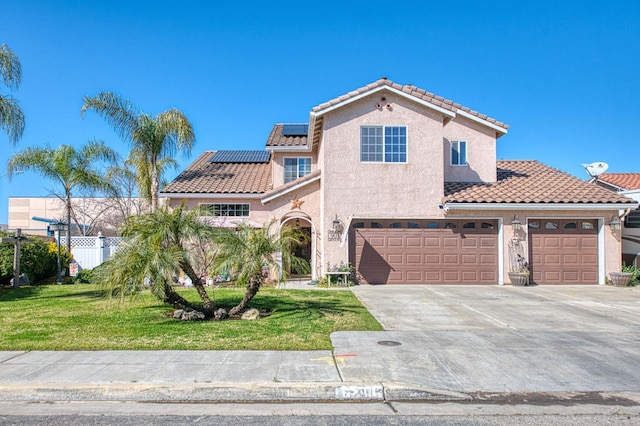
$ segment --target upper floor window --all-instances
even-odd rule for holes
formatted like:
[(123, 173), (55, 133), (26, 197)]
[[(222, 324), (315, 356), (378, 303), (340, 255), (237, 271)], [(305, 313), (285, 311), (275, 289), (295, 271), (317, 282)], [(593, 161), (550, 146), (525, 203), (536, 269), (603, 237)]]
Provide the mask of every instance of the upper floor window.
[(284, 182), (285, 184), (299, 178), (311, 173), (311, 158), (307, 157), (299, 157), (295, 158), (284, 158)]
[(405, 126), (361, 126), (360, 154), (360, 162), (366, 162), (405, 163), (407, 160), (407, 138)]
[(451, 165), (467, 165), (467, 141), (451, 141)]
[(250, 204), (208, 204), (204, 203), (200, 205), (202, 215), (206, 216), (223, 217), (248, 217), (250, 212)]

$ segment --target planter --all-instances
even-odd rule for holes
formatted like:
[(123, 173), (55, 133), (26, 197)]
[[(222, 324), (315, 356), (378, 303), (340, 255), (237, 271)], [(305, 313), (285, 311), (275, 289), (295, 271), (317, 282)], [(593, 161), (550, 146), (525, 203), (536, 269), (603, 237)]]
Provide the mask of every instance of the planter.
[(610, 275), (613, 286), (620, 287), (624, 287), (628, 286), (633, 274), (628, 272), (611, 272)]
[(511, 272), (508, 273), (510, 279), (513, 286), (527, 286), (529, 283), (529, 274), (527, 273)]

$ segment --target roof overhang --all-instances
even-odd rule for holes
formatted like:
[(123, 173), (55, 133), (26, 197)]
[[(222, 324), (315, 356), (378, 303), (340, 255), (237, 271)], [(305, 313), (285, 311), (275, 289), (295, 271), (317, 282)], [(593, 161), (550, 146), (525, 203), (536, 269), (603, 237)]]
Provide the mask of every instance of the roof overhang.
[(466, 112), (460, 109), (458, 109), (456, 113), (461, 116), (468, 119), (495, 130), (497, 132), (496, 139), (503, 135), (507, 134), (507, 129), (496, 125), (488, 121), (482, 119)]
[(269, 195), (261, 199), (262, 204), (266, 204), (280, 197), (297, 190), (321, 179), (321, 174), (317, 174), (319, 175), (314, 176), (295, 185), (293, 185), (282, 190)]
[(205, 199), (221, 199), (228, 198), (226, 199), (237, 198), (258, 199), (262, 197), (263, 194), (248, 193), (161, 193), (159, 197), (168, 198), (191, 199), (207, 198)]
[(638, 203), (612, 203), (608, 204), (602, 203), (597, 204), (557, 203), (467, 203), (446, 203), (442, 206), (446, 210), (497, 210), (501, 211), (528, 210), (559, 210), (563, 211), (578, 210), (588, 210), (607, 211), (632, 208), (637, 208), (640, 204)]
[(450, 111), (423, 100), (416, 98), (416, 97), (390, 86), (383, 85), (361, 93), (330, 106), (317, 112), (311, 112), (311, 116), (320, 116), (332, 111), (376, 93), (383, 91), (388, 91), (398, 95), (411, 101), (417, 103), (451, 118), (454, 118), (456, 114)]

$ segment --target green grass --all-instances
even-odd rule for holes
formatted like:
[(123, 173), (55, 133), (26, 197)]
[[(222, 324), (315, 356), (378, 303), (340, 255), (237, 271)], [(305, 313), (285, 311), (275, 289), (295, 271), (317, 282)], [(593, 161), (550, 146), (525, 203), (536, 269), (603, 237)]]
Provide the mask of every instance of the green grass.
[[(249, 306), (272, 311), (272, 315), (255, 321), (228, 320), (224, 321), (179, 321), (166, 316), (173, 309), (158, 302), (148, 293), (122, 303), (105, 299), (97, 286), (89, 284), (69, 285), (46, 285), (0, 290), (0, 350), (175, 350), (179, 349), (204, 350), (308, 350), (331, 349), (329, 334), (334, 331), (351, 330), (383, 330), (377, 322), (350, 291), (290, 290), (263, 288)], [(216, 289), (208, 291), (218, 306), (233, 306), (242, 298), (243, 289)], [(178, 289), (186, 299), (198, 301), (195, 289)]]

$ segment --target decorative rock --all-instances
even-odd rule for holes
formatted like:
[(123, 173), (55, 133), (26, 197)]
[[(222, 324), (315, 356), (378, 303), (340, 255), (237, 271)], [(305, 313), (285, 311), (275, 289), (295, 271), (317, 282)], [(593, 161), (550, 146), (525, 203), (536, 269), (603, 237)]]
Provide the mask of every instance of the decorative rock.
[(222, 308), (220, 308), (214, 312), (214, 317), (217, 320), (222, 320), (226, 319), (229, 316), (226, 310)]
[(183, 309), (179, 309), (174, 312), (173, 316), (174, 318), (184, 320), (184, 321), (201, 320), (205, 319), (204, 313), (188, 308)]
[(260, 313), (258, 309), (252, 308), (243, 313), (241, 317), (241, 319), (246, 320), (255, 320), (259, 318), (260, 317)]

